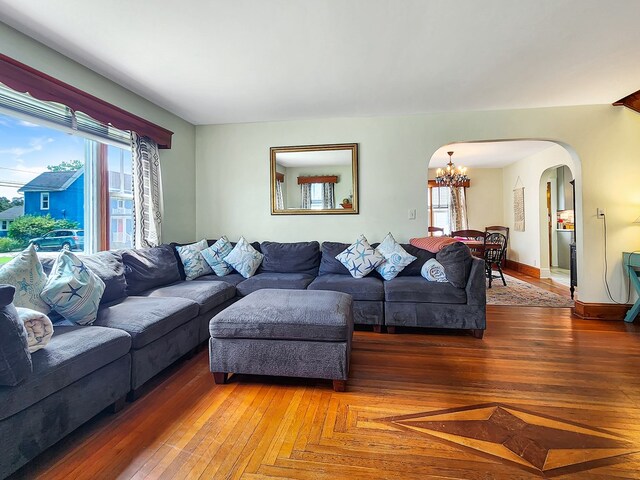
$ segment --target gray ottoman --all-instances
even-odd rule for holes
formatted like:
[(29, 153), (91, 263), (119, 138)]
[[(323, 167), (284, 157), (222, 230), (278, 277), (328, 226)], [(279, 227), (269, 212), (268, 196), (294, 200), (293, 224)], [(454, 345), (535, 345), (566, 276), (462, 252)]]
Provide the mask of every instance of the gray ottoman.
[(352, 297), (347, 294), (329, 291), (289, 290), (281, 289), (264, 289), (253, 292), (213, 317), (210, 323), (210, 368), (216, 383), (226, 383), (228, 373), (233, 373), (332, 379), (335, 391), (345, 391), (348, 376), (353, 324)]

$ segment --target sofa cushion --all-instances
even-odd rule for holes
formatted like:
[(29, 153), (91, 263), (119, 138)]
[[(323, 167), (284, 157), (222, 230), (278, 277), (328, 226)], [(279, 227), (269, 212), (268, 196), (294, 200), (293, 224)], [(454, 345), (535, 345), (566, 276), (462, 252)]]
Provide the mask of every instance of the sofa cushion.
[[(174, 257), (176, 258), (180, 275), (180, 280), (185, 280), (186, 276), (183, 265), (181, 261), (180, 257), (175, 247), (183, 246), (188, 244), (172, 242), (170, 245), (173, 249)], [(207, 244), (209, 248), (216, 243), (217, 239), (207, 239)], [(260, 246), (259, 242), (252, 242), (251, 246), (258, 251), (260, 251)], [(231, 242), (231, 246), (234, 247), (237, 243)]]
[(127, 295), (135, 295), (153, 288), (167, 285), (176, 282), (180, 280), (180, 273), (178, 269), (178, 263), (173, 248), (168, 245), (159, 245), (161, 246), (144, 249), (130, 249), (122, 251), (122, 256), (125, 268), (125, 274), (127, 285)]
[(449, 283), (430, 282), (421, 277), (397, 277), (390, 281), (384, 282), (385, 301), (390, 302), (436, 303), (439, 304), (466, 304), (467, 298), (465, 289), (457, 288)]
[(363, 278), (373, 271), (379, 265), (384, 263), (385, 259), (380, 253), (371, 246), (365, 236), (361, 234), (356, 241), (335, 257), (349, 270), (349, 273), (355, 278)]
[(109, 303), (123, 298), (127, 295), (126, 291), (127, 287), (124, 264), (121, 253), (113, 251), (104, 251), (89, 255), (78, 255), (84, 264), (104, 282), (105, 288), (100, 304)]
[(460, 242), (456, 242), (445, 247), (436, 254), (437, 261), (443, 265), (447, 279), (454, 287), (463, 288), (465, 287), (469, 276), (472, 264), (472, 256), (468, 247)]
[[(210, 246), (201, 251), (201, 254), (216, 275), (223, 276), (233, 273), (233, 268), (223, 260), (232, 251), (233, 247), (225, 235), (220, 238), (220, 239)], [(180, 247), (176, 247), (177, 250)]]
[(17, 307), (27, 308), (39, 311), (46, 314), (50, 311), (50, 307), (40, 296), (41, 293), (47, 281), (47, 277), (44, 272), (40, 261), (33, 245), (31, 245), (0, 268), (0, 284), (6, 284), (16, 286), (16, 292), (13, 303)]
[(238, 242), (230, 253), (225, 257), (224, 261), (232, 267), (245, 278), (250, 278), (255, 274), (261, 263), (264, 257), (264, 255), (254, 248), (244, 237), (240, 237)]
[(199, 306), (195, 301), (174, 297), (165, 298), (159, 297), (135, 297), (128, 297), (118, 304), (100, 307), (95, 325), (119, 329), (123, 330), (131, 335), (133, 349), (139, 349), (154, 341), (197, 316), (199, 311)]
[(236, 286), (242, 282), (247, 280), (243, 276), (238, 273), (234, 273), (227, 275), (223, 276), (219, 276), (214, 274), (206, 275), (198, 278), (193, 281), (195, 282), (202, 281), (206, 281), (210, 282), (214, 281), (223, 282)]
[(27, 333), (23, 323), (19, 317), (13, 302), (15, 287), (8, 285), (0, 285), (0, 386), (14, 386), (28, 378), (32, 371), (32, 362), (28, 347)]
[(421, 249), (410, 244), (400, 244), (406, 252), (417, 258), (403, 269), (397, 276), (420, 276), (423, 265), (430, 259), (437, 257), (434, 253)]
[(284, 243), (272, 242), (262, 242), (260, 245), (264, 258), (262, 262), (260, 272), (269, 273), (302, 273), (315, 276), (318, 274), (318, 270), (320, 263), (320, 250), (319, 243), (315, 241), (309, 242)]
[(182, 246), (175, 247), (176, 251), (177, 251), (184, 269), (186, 280), (192, 280), (206, 274), (214, 273), (211, 267), (207, 262), (200, 252), (208, 248), (207, 240), (203, 239), (198, 242)]
[(55, 332), (47, 347), (32, 354), (33, 372), (25, 382), (16, 387), (0, 388), (0, 420), (8, 417), (27, 408), (44, 398), (127, 354), (131, 347), (131, 337), (121, 330), (90, 326), (55, 326)]
[(364, 278), (358, 279), (354, 278), (349, 275), (333, 274), (328, 274), (317, 277), (307, 288), (310, 290), (331, 290), (346, 293), (352, 296), (354, 301), (382, 301), (384, 298), (384, 292), (383, 281), (378, 278), (369, 276)]
[(199, 307), (199, 314), (203, 314), (211, 310), (234, 297), (237, 291), (234, 286), (225, 282), (201, 282), (181, 281), (175, 284), (151, 290), (142, 294), (148, 297), (160, 297), (164, 298), (171, 297), (176, 297), (191, 300), (197, 303)]
[(314, 280), (314, 276), (302, 273), (260, 273), (244, 281), (237, 286), (238, 295), (245, 296), (257, 290), (264, 289), (298, 289), (305, 290), (310, 283)]
[(346, 342), (349, 337), (352, 327), (352, 302), (350, 296), (337, 292), (313, 292), (302, 290), (261, 290), (250, 294), (216, 315), (210, 322), (210, 333), (213, 338), (274, 339), (330, 341)]
[(388, 233), (384, 240), (376, 247), (376, 251), (384, 257), (385, 261), (376, 267), (376, 271), (382, 276), (384, 280), (391, 280), (397, 276), (405, 268), (418, 258), (408, 253), (395, 239), (391, 233)]
[(321, 260), (318, 275), (335, 274), (350, 275), (348, 270), (336, 257), (347, 248), (351, 244), (338, 242), (323, 242), (321, 246)]

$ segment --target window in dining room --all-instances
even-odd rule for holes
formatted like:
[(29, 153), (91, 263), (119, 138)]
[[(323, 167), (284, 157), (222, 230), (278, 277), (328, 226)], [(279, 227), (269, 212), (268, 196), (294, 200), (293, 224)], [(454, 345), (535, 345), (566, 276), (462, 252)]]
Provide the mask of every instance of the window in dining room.
[(428, 186), (428, 192), (429, 225), (444, 228), (445, 232), (450, 232), (450, 224), (449, 207), (450, 191), (449, 187)]

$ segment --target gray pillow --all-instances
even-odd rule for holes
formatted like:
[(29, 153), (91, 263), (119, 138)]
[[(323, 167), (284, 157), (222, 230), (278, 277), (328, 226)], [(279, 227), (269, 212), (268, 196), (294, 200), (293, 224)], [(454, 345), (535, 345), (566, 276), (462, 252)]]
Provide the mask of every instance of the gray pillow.
[(472, 257), (469, 248), (461, 242), (456, 242), (445, 247), (436, 254), (436, 259), (444, 268), (447, 279), (452, 285), (458, 288), (465, 288), (470, 272), (472, 264)]
[(137, 295), (147, 290), (158, 287), (167, 285), (181, 280), (177, 262), (173, 248), (169, 245), (159, 245), (161, 246), (144, 249), (131, 249), (122, 251), (122, 258), (124, 263), (126, 282), (127, 286), (126, 291), (128, 295)]
[(104, 251), (89, 255), (79, 257), (87, 267), (101, 279), (105, 284), (105, 289), (100, 304), (106, 304), (124, 298), (127, 294), (127, 284), (125, 274), (125, 270), (121, 253), (112, 251)]
[(264, 256), (261, 266), (261, 272), (276, 273), (303, 273), (316, 276), (320, 262), (320, 251), (318, 241), (289, 243), (267, 242), (260, 243), (260, 249)]
[(397, 276), (420, 276), (422, 268), (427, 261), (433, 258), (436, 258), (436, 254), (409, 244), (401, 244), (402, 248), (404, 248), (407, 253), (416, 257), (416, 259), (402, 270), (400, 272)]
[(12, 302), (15, 294), (15, 287), (8, 285), (0, 285), (0, 386), (15, 386), (27, 378), (32, 373), (32, 365), (31, 356), (28, 349), (27, 333), (23, 323), (19, 318), (17, 311)]

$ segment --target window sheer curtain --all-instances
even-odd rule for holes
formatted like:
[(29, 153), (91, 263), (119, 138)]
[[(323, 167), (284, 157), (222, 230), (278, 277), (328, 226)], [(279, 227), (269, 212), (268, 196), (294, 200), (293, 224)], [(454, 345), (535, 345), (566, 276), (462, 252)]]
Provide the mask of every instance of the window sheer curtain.
[(311, 183), (302, 183), (301, 186), (301, 204), (300, 209), (311, 209)]
[(324, 209), (335, 209), (335, 202), (334, 183), (322, 183), (322, 190), (323, 197), (322, 208)]
[(285, 208), (284, 203), (283, 190), (283, 186), (281, 181), (277, 180), (276, 183), (276, 209), (278, 210), (282, 210)]
[(468, 229), (468, 225), (466, 201), (466, 193), (464, 187), (450, 187), (449, 209), (450, 231), (463, 230)]
[(162, 188), (160, 163), (157, 143), (147, 137), (143, 137), (132, 131), (131, 135), (132, 151), (132, 162), (134, 205), (134, 247), (139, 248), (145, 248), (157, 246), (161, 243), (162, 215)]

